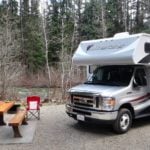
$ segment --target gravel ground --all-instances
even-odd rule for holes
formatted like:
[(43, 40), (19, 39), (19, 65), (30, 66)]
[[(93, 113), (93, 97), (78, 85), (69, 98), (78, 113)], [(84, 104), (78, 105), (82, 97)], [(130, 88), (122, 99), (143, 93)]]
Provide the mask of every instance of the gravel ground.
[(41, 119), (38, 123), (34, 139), (32, 144), (20, 144), (4, 145), (0, 145), (0, 150), (150, 150), (150, 118), (146, 118), (134, 121), (132, 129), (127, 133), (122, 135), (118, 135), (114, 134), (110, 126), (102, 125), (88, 124), (80, 125), (74, 120), (68, 117), (65, 113), (65, 105), (60, 105), (58, 106), (43, 106), (41, 110)]

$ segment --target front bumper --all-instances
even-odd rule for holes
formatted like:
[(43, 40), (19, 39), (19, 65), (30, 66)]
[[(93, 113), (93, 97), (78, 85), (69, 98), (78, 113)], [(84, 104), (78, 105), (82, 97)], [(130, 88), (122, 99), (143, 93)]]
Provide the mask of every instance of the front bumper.
[(92, 112), (92, 110), (85, 110), (77, 108), (74, 107), (68, 104), (66, 106), (66, 112), (69, 116), (75, 118), (73, 119), (77, 119), (77, 115), (84, 115), (85, 119), (85, 121), (90, 119), (91, 121), (92, 119), (97, 120), (104, 121), (104, 122), (106, 121), (107, 122), (116, 120), (118, 113), (118, 111), (108, 112), (104, 111), (106, 112), (102, 111), (95, 111), (94, 108)]

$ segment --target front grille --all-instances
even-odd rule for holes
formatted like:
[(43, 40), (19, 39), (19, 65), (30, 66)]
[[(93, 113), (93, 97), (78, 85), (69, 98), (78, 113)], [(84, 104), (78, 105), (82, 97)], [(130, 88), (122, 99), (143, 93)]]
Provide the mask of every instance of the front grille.
[(99, 96), (92, 96), (82, 95), (78, 95), (72, 94), (71, 96), (71, 100), (73, 107), (73, 112), (78, 113), (76, 114), (91, 115), (92, 110), (93, 111), (96, 111), (97, 109), (98, 107), (99, 109)]
[(93, 96), (84, 96), (74, 95), (72, 96), (73, 102), (73, 104), (79, 106), (88, 107), (93, 108), (95, 105), (95, 101)]
[(91, 104), (86, 103), (88, 104), (83, 103), (75, 102), (73, 103), (76, 105), (78, 105), (88, 107), (93, 107), (93, 105)]

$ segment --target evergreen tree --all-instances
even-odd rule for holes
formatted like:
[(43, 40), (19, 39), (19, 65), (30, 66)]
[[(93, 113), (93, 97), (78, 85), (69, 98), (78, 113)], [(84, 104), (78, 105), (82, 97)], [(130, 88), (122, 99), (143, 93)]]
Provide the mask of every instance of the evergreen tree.
[(107, 10), (106, 19), (108, 32), (107, 30), (108, 34), (108, 36), (112, 36), (116, 33), (125, 31), (124, 30), (123, 21), (123, 15), (122, 4), (122, 0), (121, 1), (119, 0), (115, 1), (117, 0), (108, 0), (106, 7)]
[(145, 27), (144, 24), (144, 17), (145, 7), (145, 3), (142, 3), (145, 1), (141, 2), (140, 0), (137, 0), (135, 6), (136, 13), (135, 18), (135, 24), (133, 28), (133, 32), (139, 32), (143, 31)]
[(72, 7), (74, 7), (72, 3), (70, 2), (72, 1), (63, 0), (60, 4), (61, 6), (61, 10), (60, 8), (61, 12), (61, 32), (63, 36), (62, 39), (63, 37), (62, 41), (63, 47), (62, 51), (63, 50), (65, 54), (69, 54), (71, 49), (72, 44), (72, 40), (71, 40), (73, 35), (74, 25), (74, 12), (70, 11), (72, 10)]
[(51, 5), (49, 5), (49, 8), (47, 16), (47, 21), (48, 25), (47, 26), (49, 30), (48, 33), (49, 42), (48, 49), (49, 53), (48, 53), (50, 64), (51, 66), (52, 64), (52, 62), (58, 62), (60, 60), (59, 55), (60, 57), (61, 45), (61, 16), (59, 11), (60, 7), (59, 2), (58, 2), (55, 0), (51, 0)]
[(23, 32), (23, 53), (24, 63), (26, 64), (27, 68), (30, 72), (36, 72), (41, 69), (44, 66), (45, 62), (44, 52), (43, 47), (42, 34), (40, 30), (40, 23), (39, 6), (39, 1), (37, 0), (31, 0), (31, 8), (29, 8), (29, 2), (28, 0), (24, 0), (22, 4), (23, 6), (22, 24)]
[(97, 29), (98, 25), (96, 21), (96, 14), (97, 12), (96, 3), (97, 5), (96, 0), (92, 0), (88, 3), (86, 3), (84, 13), (83, 11), (81, 26), (81, 33), (82, 39), (86, 39), (87, 40), (91, 39), (95, 38), (93, 39), (97, 38)]
[(18, 76), (21, 71), (19, 59), (20, 53), (20, 46), (19, 42), (20, 36), (19, 38), (20, 33), (18, 29), (18, 17), (19, 19), (17, 12), (18, 12), (18, 8), (17, 1), (13, 0), (14, 1), (9, 1), (3, 0), (1, 4), (0, 5), (0, 97), (1, 99), (5, 99), (7, 95), (6, 94), (8, 87), (10, 87), (13, 83), (13, 82)]

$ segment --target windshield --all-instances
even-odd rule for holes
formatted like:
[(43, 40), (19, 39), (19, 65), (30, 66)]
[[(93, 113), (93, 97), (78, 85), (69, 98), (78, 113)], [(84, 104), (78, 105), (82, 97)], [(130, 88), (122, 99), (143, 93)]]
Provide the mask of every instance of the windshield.
[(86, 84), (96, 84), (103, 85), (120, 86), (125, 86), (129, 85), (133, 72), (133, 66), (104, 66), (102, 67), (97, 67), (94, 71), (93, 73), (89, 78), (87, 82), (84, 83)]

